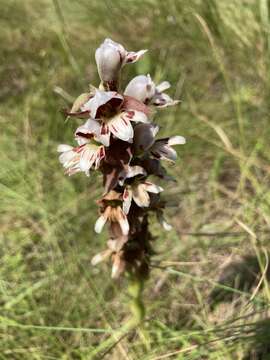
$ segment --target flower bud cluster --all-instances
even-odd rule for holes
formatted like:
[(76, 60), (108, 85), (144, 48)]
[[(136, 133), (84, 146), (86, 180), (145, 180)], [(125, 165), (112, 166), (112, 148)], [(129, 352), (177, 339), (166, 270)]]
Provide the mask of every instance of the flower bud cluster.
[(151, 235), (148, 228), (148, 216), (149, 212), (156, 214), (158, 220), (166, 230), (170, 230), (171, 226), (165, 222), (163, 214), (166, 203), (160, 197), (163, 188), (149, 181), (148, 176), (153, 175), (162, 179), (170, 179), (161, 163), (163, 160), (174, 163), (177, 157), (174, 145), (185, 144), (185, 139), (181, 136), (174, 136), (166, 138), (157, 138), (159, 127), (151, 121), (154, 113), (154, 108), (162, 108), (179, 103), (164, 92), (171, 86), (166, 80), (157, 86), (149, 75), (140, 75), (131, 80), (122, 95), (119, 89), (120, 71), (125, 64), (136, 62), (146, 51), (130, 52), (125, 50), (123, 46), (107, 38), (96, 51), (95, 57), (98, 71), (101, 81), (99, 88), (91, 86), (89, 91), (80, 95), (75, 101), (71, 109), (66, 112), (68, 116), (86, 120), (83, 124), (76, 129), (74, 139), (77, 144), (73, 146), (63, 144), (58, 146), (59, 159), (65, 170), (66, 174), (71, 175), (83, 171), (88, 177), (92, 171), (97, 170), (103, 174), (104, 195), (97, 202), (100, 209), (100, 215), (95, 224), (95, 232), (99, 234), (107, 223), (110, 237), (107, 243), (107, 249), (96, 255), (92, 260), (93, 266), (106, 259), (112, 259), (112, 277), (117, 278), (126, 271), (144, 276), (148, 273), (149, 258), (152, 252), (151, 247)]

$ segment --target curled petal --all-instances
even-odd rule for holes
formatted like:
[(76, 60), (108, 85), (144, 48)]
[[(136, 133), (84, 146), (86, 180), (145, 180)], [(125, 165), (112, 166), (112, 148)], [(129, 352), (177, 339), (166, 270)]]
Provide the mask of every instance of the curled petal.
[(148, 50), (141, 50), (137, 52), (126, 52), (125, 61), (125, 63), (133, 63), (139, 60)]

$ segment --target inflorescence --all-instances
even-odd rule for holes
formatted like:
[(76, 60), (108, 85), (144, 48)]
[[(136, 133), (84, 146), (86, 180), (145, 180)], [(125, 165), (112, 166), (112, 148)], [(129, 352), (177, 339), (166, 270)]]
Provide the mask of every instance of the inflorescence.
[(174, 136), (166, 138), (156, 139), (159, 127), (150, 120), (154, 114), (154, 108), (163, 108), (179, 103), (164, 92), (171, 86), (166, 80), (157, 86), (149, 75), (140, 75), (131, 80), (122, 95), (119, 88), (121, 68), (126, 64), (136, 62), (147, 51), (131, 52), (125, 50), (123, 46), (107, 38), (96, 51), (95, 55), (98, 71), (101, 81), (99, 88), (91, 86), (89, 92), (81, 94), (75, 101), (67, 115), (87, 120), (75, 132), (75, 140), (78, 146), (59, 145), (57, 151), (61, 153), (59, 159), (69, 176), (82, 171), (88, 176), (92, 170), (99, 170), (103, 175), (104, 195), (97, 201), (100, 211), (100, 215), (95, 224), (95, 231), (100, 234), (105, 224), (108, 224), (110, 238), (107, 242), (107, 248), (92, 259), (92, 264), (95, 265), (104, 260), (111, 259), (112, 263), (112, 277), (117, 278), (126, 271), (137, 276), (146, 276), (149, 269), (149, 260), (152, 252), (151, 245), (152, 237), (148, 228), (148, 216), (150, 212), (156, 214), (158, 220), (166, 230), (170, 230), (171, 226), (165, 222), (163, 214), (166, 203), (160, 196), (163, 188), (147, 180), (148, 176), (153, 175), (162, 179), (170, 179), (161, 163), (162, 159), (173, 163), (178, 155), (172, 146), (185, 143), (185, 139), (181, 136)]

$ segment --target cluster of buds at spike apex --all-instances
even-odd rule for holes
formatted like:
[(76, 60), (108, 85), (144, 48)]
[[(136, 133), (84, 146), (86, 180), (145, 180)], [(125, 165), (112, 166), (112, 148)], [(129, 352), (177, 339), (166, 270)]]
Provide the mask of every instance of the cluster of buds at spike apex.
[(185, 144), (185, 139), (181, 136), (175, 136), (164, 138), (158, 138), (159, 126), (152, 122), (153, 109), (166, 107), (179, 103), (164, 92), (171, 86), (166, 80), (157, 86), (148, 75), (139, 75), (129, 82), (123, 94), (119, 93), (119, 81), (121, 68), (126, 64), (136, 62), (146, 51), (129, 52), (121, 45), (107, 38), (96, 51), (95, 56), (99, 75), (101, 79), (101, 84), (98, 89), (91, 85), (89, 91), (80, 95), (75, 101), (71, 109), (66, 112), (68, 116), (87, 120), (75, 130), (74, 139), (77, 144), (73, 146), (63, 144), (58, 146), (59, 159), (69, 176), (83, 171), (88, 177), (93, 170), (99, 170), (103, 175), (104, 194), (97, 202), (100, 208), (100, 214), (95, 225), (95, 232), (100, 233), (105, 225), (108, 227), (110, 238), (107, 243), (107, 249), (96, 255), (92, 260), (93, 266), (106, 259), (112, 260), (112, 277), (117, 279), (124, 271), (143, 276), (147, 275), (150, 256), (152, 252), (151, 245), (152, 238), (148, 228), (148, 213), (153, 212), (165, 230), (170, 230), (171, 226), (164, 220), (163, 214), (166, 202), (162, 200), (160, 194), (163, 188), (149, 181), (148, 176), (153, 175), (162, 179), (171, 180), (162, 164), (163, 160), (174, 163), (177, 157), (174, 145)]

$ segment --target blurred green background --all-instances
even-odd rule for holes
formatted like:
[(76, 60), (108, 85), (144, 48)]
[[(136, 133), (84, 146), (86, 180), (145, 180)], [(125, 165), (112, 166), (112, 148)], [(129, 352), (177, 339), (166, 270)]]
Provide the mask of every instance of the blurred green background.
[[(269, 5), (267, 0), (76, 0), (0, 0), (0, 66), (1, 178), (0, 359), (126, 359), (132, 360), (185, 359), (255, 360), (270, 359), (270, 320), (268, 316), (270, 293), (268, 282), (270, 207), (269, 177), (270, 173), (269, 73), (270, 35)], [(126, 279), (114, 283), (110, 278), (110, 266), (106, 263), (94, 269), (90, 263), (92, 256), (104, 248), (106, 233), (97, 236), (92, 229), (98, 213), (95, 201), (102, 192), (100, 176), (94, 175), (87, 179), (82, 173), (68, 179), (59, 164), (56, 148), (59, 143), (72, 143), (74, 129), (81, 123), (78, 119), (65, 123), (61, 109), (68, 106), (71, 100), (88, 89), (88, 83), (99, 84), (94, 58), (95, 49), (107, 37), (121, 43), (129, 50), (149, 49), (147, 55), (135, 65), (126, 66), (123, 73), (123, 87), (135, 75), (149, 73), (156, 82), (166, 80), (172, 82), (171, 96), (183, 100), (180, 106), (158, 112), (155, 121), (160, 125), (162, 135), (184, 135), (188, 143), (179, 149), (179, 159), (175, 166), (168, 166), (168, 171), (178, 179), (177, 185), (166, 184), (166, 194), (177, 200), (177, 207), (168, 211), (167, 215), (175, 229), (167, 234), (153, 221), (152, 230), (156, 237), (152, 272), (144, 292), (147, 315), (145, 323), (113, 346), (109, 353), (93, 355), (95, 348), (107, 338), (110, 328), (112, 333), (126, 322), (129, 316)]]

